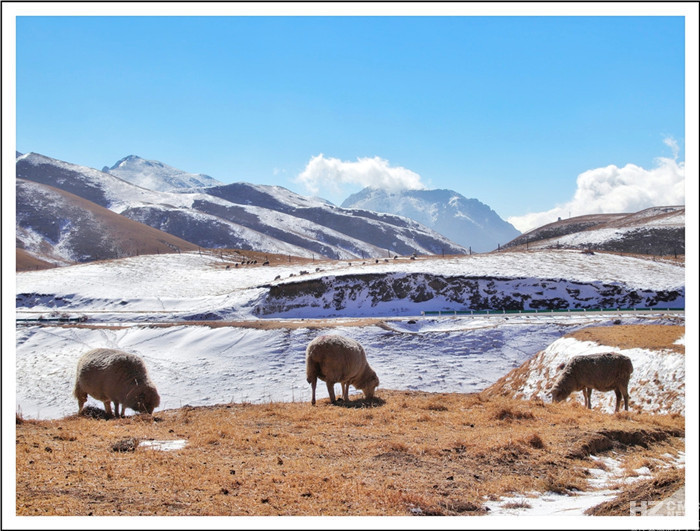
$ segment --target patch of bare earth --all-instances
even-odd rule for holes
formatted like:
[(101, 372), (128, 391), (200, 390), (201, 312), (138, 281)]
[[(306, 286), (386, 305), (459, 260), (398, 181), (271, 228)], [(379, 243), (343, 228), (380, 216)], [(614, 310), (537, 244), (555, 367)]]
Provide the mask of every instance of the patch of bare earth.
[[(372, 402), (352, 396), (349, 404), (331, 405), (326, 398), (316, 403), (224, 404), (213, 407), (187, 407), (113, 420), (84, 416), (45, 421), (16, 419), (16, 512), (21, 515), (487, 515), (487, 502), (509, 494), (550, 491), (572, 493), (588, 489), (589, 470), (595, 465), (589, 456), (613, 451), (632, 470), (642, 462), (655, 462), (658, 456), (684, 451), (684, 418), (678, 415), (606, 414), (569, 403), (549, 404), (470, 394), (442, 394), (381, 390)], [(169, 451), (152, 449), (151, 441), (185, 441), (185, 447)]]

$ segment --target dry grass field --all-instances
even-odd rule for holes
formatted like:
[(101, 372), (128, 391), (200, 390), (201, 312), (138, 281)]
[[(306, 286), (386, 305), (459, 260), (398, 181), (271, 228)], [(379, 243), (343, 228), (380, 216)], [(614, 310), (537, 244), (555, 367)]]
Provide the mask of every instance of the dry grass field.
[[(412, 515), (486, 515), (485, 501), (509, 494), (552, 491), (566, 494), (588, 489), (589, 470), (596, 465), (588, 455), (615, 452), (629, 475), (644, 465), (657, 475), (667, 470), (659, 456), (684, 451), (684, 417), (676, 415), (655, 416), (632, 413), (606, 414), (572, 403), (550, 404), (468, 394), (439, 394), (382, 390), (372, 402), (352, 396), (349, 404), (331, 405), (327, 398), (316, 403), (223, 404), (215, 407), (186, 407), (114, 420), (73, 416), (52, 421), (16, 420), (16, 515)], [(151, 441), (186, 441), (182, 449), (163, 451), (147, 446)], [(681, 473), (674, 484), (683, 485)]]

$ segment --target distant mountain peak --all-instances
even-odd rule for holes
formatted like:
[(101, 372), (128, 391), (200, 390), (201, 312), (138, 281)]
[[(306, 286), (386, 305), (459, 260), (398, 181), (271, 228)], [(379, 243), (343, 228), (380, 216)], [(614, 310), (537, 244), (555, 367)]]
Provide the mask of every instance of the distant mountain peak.
[(146, 159), (133, 154), (120, 159), (111, 167), (104, 166), (103, 171), (139, 186), (156, 191), (169, 191), (194, 188), (203, 188), (221, 185), (221, 182), (207, 175), (186, 172), (163, 163), (159, 161)]
[(455, 242), (476, 252), (488, 252), (518, 236), (520, 232), (509, 223), (500, 218), (492, 209), (477, 199), (467, 198), (455, 191), (447, 189), (423, 189), (417, 190), (387, 191), (377, 188), (367, 187), (346, 199), (341, 206), (345, 208), (357, 208), (405, 216), (427, 226)]
[(125, 166), (131, 163), (136, 163), (140, 162), (148, 165), (152, 162), (142, 158), (137, 155), (129, 155), (119, 160), (110, 168), (107, 168), (110, 170)]

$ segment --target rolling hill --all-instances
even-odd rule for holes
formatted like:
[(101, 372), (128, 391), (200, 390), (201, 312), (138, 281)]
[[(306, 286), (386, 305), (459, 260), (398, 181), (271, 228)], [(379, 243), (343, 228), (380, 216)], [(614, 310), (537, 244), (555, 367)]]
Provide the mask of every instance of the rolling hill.
[(123, 216), (69, 192), (40, 183), (17, 179), (16, 183), (17, 221), (16, 244), (22, 258), (17, 267), (37, 268), (106, 259), (143, 254), (153, 254), (189, 251), (198, 249), (196, 245)]
[(502, 247), (510, 249), (542, 249), (569, 248), (653, 255), (685, 255), (685, 206), (666, 206), (649, 208), (632, 214), (604, 214), (581, 216), (557, 221), (530, 231), (514, 239)]

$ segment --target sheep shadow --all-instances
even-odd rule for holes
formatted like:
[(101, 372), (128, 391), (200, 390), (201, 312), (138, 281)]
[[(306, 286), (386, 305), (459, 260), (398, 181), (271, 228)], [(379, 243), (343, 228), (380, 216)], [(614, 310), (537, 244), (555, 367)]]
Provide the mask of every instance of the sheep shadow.
[(159, 422), (163, 420), (163, 418), (147, 413), (138, 413), (121, 418), (114, 415), (110, 415), (103, 409), (90, 405), (85, 405), (82, 410), (75, 416), (101, 420), (117, 420), (124, 419)]
[(351, 399), (346, 402), (342, 397), (337, 398), (335, 403), (329, 403), (329, 405), (345, 408), (352, 409), (372, 408), (384, 406), (386, 402), (384, 399), (377, 397), (369, 398), (361, 398), (354, 400)]
[(81, 417), (85, 417), (102, 420), (109, 420), (115, 417), (109, 414), (103, 409), (89, 405), (85, 405), (82, 409), (77, 415)]

